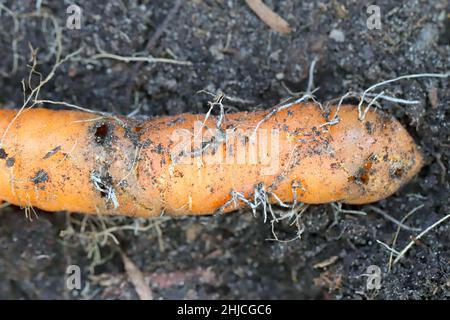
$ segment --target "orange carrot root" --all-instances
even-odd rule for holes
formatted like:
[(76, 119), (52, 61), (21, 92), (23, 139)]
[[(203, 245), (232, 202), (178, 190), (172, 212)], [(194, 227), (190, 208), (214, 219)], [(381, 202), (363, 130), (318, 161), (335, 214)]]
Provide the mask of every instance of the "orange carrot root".
[[(211, 117), (204, 121), (204, 116), (188, 114), (157, 118), (142, 122), (125, 118), (113, 119), (76, 111), (54, 111), (46, 109), (29, 109), (17, 116), (17, 110), (0, 110), (0, 132), (3, 136), (0, 147), (0, 200), (24, 207), (31, 206), (48, 211), (69, 211), (90, 214), (117, 214), (146, 217), (157, 216), (163, 213), (174, 215), (203, 215), (219, 211), (228, 212), (244, 206), (262, 194), (269, 203), (287, 203), (295, 201), (316, 204), (338, 201), (351, 204), (362, 204), (377, 201), (391, 195), (418, 172), (423, 164), (421, 153), (408, 133), (396, 120), (379, 111), (369, 111), (363, 120), (358, 120), (358, 111), (354, 106), (342, 105), (338, 114), (339, 122), (335, 124), (327, 123), (329, 117), (315, 104), (295, 104), (271, 115), (266, 111), (226, 114), (222, 123), (218, 117)], [(333, 106), (328, 114), (333, 115), (337, 110)]]

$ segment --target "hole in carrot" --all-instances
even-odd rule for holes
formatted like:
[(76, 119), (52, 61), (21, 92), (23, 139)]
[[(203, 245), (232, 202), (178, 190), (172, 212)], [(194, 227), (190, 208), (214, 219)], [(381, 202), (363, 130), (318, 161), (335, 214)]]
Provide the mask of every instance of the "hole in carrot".
[(370, 161), (368, 161), (360, 168), (356, 174), (357, 175), (350, 176), (348, 179), (349, 182), (354, 182), (358, 184), (362, 184), (366, 185), (369, 183), (371, 170), (373, 163)]
[(394, 171), (394, 175), (399, 178), (403, 175), (404, 171), (402, 170), (404, 169), (398, 168)]
[(0, 159), (5, 159), (9, 156), (8, 155), (4, 149), (2, 148), (0, 148)]
[(95, 141), (100, 144), (103, 145), (105, 144), (110, 134), (110, 127), (106, 124), (101, 124), (100, 126), (96, 127), (95, 134)]
[(139, 126), (137, 126), (133, 128), (134, 132), (136, 133), (140, 133), (143, 129), (143, 127)]
[(360, 181), (364, 184), (367, 184), (369, 181), (369, 175), (367, 171), (365, 171), (364, 174), (363, 173), (360, 177)]

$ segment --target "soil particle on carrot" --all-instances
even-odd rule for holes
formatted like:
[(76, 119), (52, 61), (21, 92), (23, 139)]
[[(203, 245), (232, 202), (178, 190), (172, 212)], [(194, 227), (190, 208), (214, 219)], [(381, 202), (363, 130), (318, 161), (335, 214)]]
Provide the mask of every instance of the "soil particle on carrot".
[(48, 173), (45, 170), (41, 169), (31, 178), (31, 181), (36, 185), (38, 185), (47, 182), (49, 179)]
[(162, 154), (164, 150), (164, 148), (160, 142), (154, 149), (154, 153), (155, 152), (159, 154)]
[(13, 157), (11, 157), (7, 159), (6, 162), (6, 166), (9, 168), (13, 167), (15, 163), (15, 158)]
[(366, 121), (365, 127), (366, 125), (366, 129), (369, 134), (372, 134), (374, 129), (372, 123), (368, 121), (367, 123)]

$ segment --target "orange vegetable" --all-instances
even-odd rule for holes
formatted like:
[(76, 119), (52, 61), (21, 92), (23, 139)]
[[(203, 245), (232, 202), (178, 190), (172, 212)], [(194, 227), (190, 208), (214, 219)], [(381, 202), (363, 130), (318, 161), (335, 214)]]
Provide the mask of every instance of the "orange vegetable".
[(123, 118), (108, 118), (77, 111), (57, 111), (45, 109), (28, 109), (17, 116), (17, 110), (0, 110), (0, 134), (4, 134), (0, 146), (0, 200), (24, 207), (31, 206), (48, 211), (69, 211), (90, 214), (98, 213), (148, 217), (165, 213), (175, 215), (197, 215), (210, 214), (219, 210), (228, 212), (247, 205), (245, 199), (254, 200), (255, 190), (264, 191), (268, 202), (275, 203), (296, 201), (315, 204), (337, 201), (350, 204), (361, 204), (373, 202), (391, 195), (419, 171), (423, 164), (421, 153), (410, 136), (398, 121), (380, 111), (369, 111), (363, 120), (359, 120), (356, 106), (342, 105), (338, 112), (339, 122), (335, 124), (327, 123), (337, 110), (332, 106), (329, 117), (315, 104), (293, 104), (276, 112), (263, 111), (226, 114), (222, 122), (217, 117), (188, 114), (155, 118), (144, 122)]

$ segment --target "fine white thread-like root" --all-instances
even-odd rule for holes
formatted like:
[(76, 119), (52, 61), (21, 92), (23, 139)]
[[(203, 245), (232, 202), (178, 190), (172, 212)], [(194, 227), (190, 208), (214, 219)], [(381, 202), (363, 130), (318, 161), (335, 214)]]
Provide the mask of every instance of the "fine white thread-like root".
[(399, 254), (394, 261), (393, 264), (396, 264), (410, 249), (414, 244), (429, 232), (450, 218), (450, 214), (448, 214), (436, 222), (434, 223), (419, 234), (418, 236), (414, 237), (412, 241), (408, 243), (405, 247)]
[[(427, 78), (446, 78), (450, 76), (450, 72), (445, 73), (427, 73), (415, 74), (399, 76), (399, 77), (383, 81), (375, 84), (371, 86), (362, 93), (360, 101), (358, 105), (358, 111), (359, 119), (362, 120), (364, 119), (361, 108), (365, 100), (368, 93), (379, 87), (398, 81), (406, 79)], [(390, 98), (388, 99), (395, 100), (399, 103), (403, 103), (405, 101), (402, 99), (400, 100), (396, 98)], [(409, 104), (413, 104), (417, 101), (408, 101)], [(386, 100), (386, 96), (382, 94), (380, 97), (383, 96)]]
[[(414, 208), (410, 211), (402, 218), (400, 222), (403, 223), (413, 214), (418, 210), (425, 206), (422, 204)], [(394, 248), (396, 244), (401, 227), (399, 226), (398, 226), (392, 242), (392, 247)], [(388, 270), (390, 272), (392, 268), (393, 258), (394, 255), (392, 251), (389, 257)]]
[(182, 61), (173, 59), (165, 58), (155, 58), (151, 56), (132, 56), (126, 57), (128, 56), (122, 56), (105, 52), (101, 52), (92, 56), (91, 59), (110, 59), (119, 61), (127, 63), (132, 62), (136, 62), (159, 63), (163, 63), (181, 65), (185, 65), (190, 66), (193, 64), (188, 61)]
[(106, 195), (106, 201), (112, 203), (114, 207), (114, 209), (118, 209), (119, 205), (113, 186), (112, 186), (105, 184), (97, 171), (93, 171), (91, 174), (91, 180), (94, 185), (95, 188), (99, 191)]
[[(293, 182), (292, 186), (293, 200), (291, 204), (284, 203), (274, 192), (266, 190), (265, 186), (261, 183), (256, 186), (253, 193), (253, 200), (249, 200), (243, 193), (234, 190), (230, 192), (231, 198), (216, 211), (219, 214), (223, 213), (224, 209), (233, 204), (234, 208), (238, 208), (238, 202), (240, 201), (247, 205), (252, 211), (254, 217), (256, 217), (258, 209), (261, 209), (264, 224), (268, 221), (269, 213), (271, 218), (270, 221), (273, 238), (267, 239), (268, 240), (286, 243), (291, 242), (295, 240), (300, 239), (305, 229), (305, 227), (301, 220), (303, 214), (309, 207), (309, 205), (299, 202), (297, 198), (297, 191), (300, 187), (297, 183)], [(283, 221), (291, 221), (290, 225), (296, 225), (297, 229), (296, 235), (292, 239), (284, 240), (279, 239), (275, 230), (275, 224)], [(271, 197), (273, 197), (279, 206), (285, 209), (279, 210), (274, 208), (269, 199)]]

